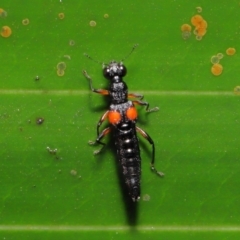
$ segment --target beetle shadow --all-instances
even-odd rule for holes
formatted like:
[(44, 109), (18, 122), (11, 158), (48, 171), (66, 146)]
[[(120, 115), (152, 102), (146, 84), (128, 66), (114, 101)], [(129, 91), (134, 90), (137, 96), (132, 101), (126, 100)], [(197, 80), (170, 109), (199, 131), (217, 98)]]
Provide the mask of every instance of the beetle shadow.
[[(92, 101), (90, 105), (89, 103), (89, 109), (93, 112), (97, 112), (99, 114), (99, 118), (105, 111), (106, 113), (106, 108), (108, 111), (108, 105), (105, 103), (101, 104), (103, 103), (96, 105), (98, 106), (94, 106), (94, 104)], [(97, 120), (99, 120), (98, 118)]]
[(147, 127), (151, 121), (149, 121), (149, 117), (152, 118), (150, 117), (158, 112), (159, 111), (153, 112), (147, 112), (143, 109), (139, 110), (138, 109), (139, 116), (137, 120), (137, 125), (139, 125), (139, 124)]
[(115, 167), (116, 165), (116, 171), (118, 179), (119, 187), (119, 188), (121, 192), (122, 200), (124, 205), (126, 216), (126, 221), (129, 226), (133, 227), (137, 225), (138, 221), (138, 202), (133, 202), (128, 192), (128, 190), (125, 182), (123, 176), (123, 174), (119, 165), (115, 151), (114, 141), (112, 137), (111, 136), (110, 144), (109, 142), (110, 147), (114, 153), (113, 155), (115, 156), (116, 162)]

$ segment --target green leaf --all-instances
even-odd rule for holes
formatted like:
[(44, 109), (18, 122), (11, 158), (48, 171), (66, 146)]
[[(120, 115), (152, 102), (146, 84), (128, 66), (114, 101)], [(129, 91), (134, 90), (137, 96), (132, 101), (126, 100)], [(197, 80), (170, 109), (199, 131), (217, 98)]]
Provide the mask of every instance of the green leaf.
[[(10, 26), (13, 34), (8, 38), (0, 37), (0, 141), (1, 147), (0, 176), (0, 237), (8, 239), (75, 239), (79, 237), (83, 239), (152, 239), (156, 238), (169, 239), (202, 239), (211, 235), (211, 239), (239, 239), (240, 194), (238, 189), (240, 182), (239, 141), (240, 97), (232, 92), (239, 84), (239, 58), (238, 54), (239, 38), (239, 3), (232, 0), (223, 2), (171, 0), (165, 1), (94, 1), (60, 0), (14, 1), (2, 0), (0, 8), (7, 10), (7, 16), (0, 18), (0, 26)], [(150, 171), (151, 146), (140, 136), (142, 163), (141, 201), (135, 206), (122, 189), (123, 181), (118, 175), (116, 158), (110, 138), (106, 138), (107, 146), (100, 155), (94, 156), (93, 152), (98, 146), (88, 146), (88, 141), (96, 139), (96, 123), (107, 108), (104, 97), (91, 93), (87, 80), (82, 74), (83, 69), (92, 77), (94, 88), (104, 88), (109, 85), (102, 75), (102, 66), (84, 57), (85, 52), (97, 61), (107, 63), (112, 60), (121, 61), (137, 42), (139, 46), (124, 62), (128, 70), (125, 80), (131, 92), (143, 93), (151, 107), (159, 106), (159, 112), (148, 114), (140, 107), (138, 125), (149, 133), (156, 146), (156, 168), (166, 174), (162, 179)], [(201, 14), (208, 24), (207, 34), (198, 42), (193, 33), (187, 41), (182, 38), (180, 27), (185, 23), (191, 24), (191, 18), (199, 5), (203, 10)], [(220, 52), (224, 54), (222, 61), (223, 73), (219, 76), (212, 75), (210, 58)], [(57, 75), (58, 62), (66, 62), (66, 68), (63, 77)], [(225, 52), (228, 47), (236, 48), (236, 55), (228, 56)], [(29, 18), (29, 25), (21, 24), (24, 18)], [(90, 27), (90, 21), (96, 21), (96, 27)], [(64, 20), (58, 17), (58, 13), (64, 13)], [(37, 122), (39, 118), (43, 119), (42, 123)]]

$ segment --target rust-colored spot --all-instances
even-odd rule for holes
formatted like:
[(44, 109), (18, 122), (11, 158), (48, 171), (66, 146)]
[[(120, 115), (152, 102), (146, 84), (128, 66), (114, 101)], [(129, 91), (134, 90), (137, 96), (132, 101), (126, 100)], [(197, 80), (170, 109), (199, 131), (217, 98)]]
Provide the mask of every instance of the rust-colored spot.
[(6, 38), (10, 36), (11, 36), (12, 32), (11, 28), (8, 26), (3, 26), (1, 30), (1, 36)]
[(108, 119), (111, 124), (118, 124), (121, 120), (121, 114), (117, 111), (110, 111), (108, 114)]
[(205, 28), (199, 28), (201, 27), (197, 28), (196, 27), (197, 35), (202, 37), (203, 36), (205, 35), (207, 31), (206, 30)]
[(208, 25), (207, 21), (203, 19), (198, 25), (199, 27), (203, 28), (207, 28), (208, 26)]
[(229, 55), (234, 55), (236, 53), (236, 49), (231, 47), (232, 48), (229, 48), (226, 50), (226, 54)]
[(202, 23), (197, 25), (195, 29), (196, 29), (197, 35), (202, 36), (204, 36), (205, 35), (207, 30), (206, 31), (207, 27), (207, 24), (202, 24), (207, 21), (203, 20)]
[[(194, 20), (192, 22), (195, 27), (194, 32), (195, 35), (202, 37), (206, 34), (207, 30), (206, 31), (207, 27), (207, 23), (200, 15), (195, 15), (197, 16), (195, 19), (193, 16), (192, 20), (194, 18)], [(200, 19), (199, 16), (201, 17)]]
[(127, 109), (126, 114), (127, 118), (130, 120), (135, 120), (136, 119), (138, 114), (137, 115), (137, 111), (135, 107), (131, 107)]
[(192, 28), (189, 24), (183, 24), (181, 27), (181, 31), (183, 32), (187, 32), (185, 31), (190, 32), (191, 32)]
[(211, 69), (211, 73), (216, 76), (222, 75), (221, 74), (223, 70), (223, 66), (221, 64), (217, 63), (218, 64), (214, 64)]
[(192, 25), (196, 27), (197, 26), (203, 21), (203, 19), (201, 15), (194, 15), (191, 19), (191, 21)]

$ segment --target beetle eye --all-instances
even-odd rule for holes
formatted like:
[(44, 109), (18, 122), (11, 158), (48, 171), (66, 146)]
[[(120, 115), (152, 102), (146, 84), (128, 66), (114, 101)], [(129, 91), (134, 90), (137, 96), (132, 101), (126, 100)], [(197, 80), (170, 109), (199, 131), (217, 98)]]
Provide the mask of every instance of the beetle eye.
[(109, 68), (110, 67), (104, 67), (103, 70), (103, 74), (106, 79), (111, 79)]
[(119, 64), (119, 75), (122, 76), (122, 77), (126, 75), (127, 71), (127, 70), (125, 66), (121, 64), (120, 66)]

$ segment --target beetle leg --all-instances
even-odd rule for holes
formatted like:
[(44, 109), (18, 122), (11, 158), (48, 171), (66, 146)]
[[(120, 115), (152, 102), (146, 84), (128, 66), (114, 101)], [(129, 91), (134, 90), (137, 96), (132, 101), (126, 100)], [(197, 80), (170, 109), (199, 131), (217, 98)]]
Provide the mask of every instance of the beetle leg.
[(107, 119), (109, 111), (106, 111), (101, 117), (97, 125), (97, 137), (99, 134), (99, 129), (103, 122)]
[(105, 137), (110, 131), (110, 127), (105, 128), (101, 133), (100, 133), (95, 141), (89, 141), (89, 144), (92, 145), (99, 144), (103, 146), (98, 150), (95, 150), (94, 152), (94, 156), (95, 155), (101, 152), (103, 148), (104, 148), (106, 144), (102, 142), (101, 143), (101, 138), (102, 140), (104, 136)]
[(128, 98), (137, 98), (141, 100), (145, 97), (144, 96), (140, 94), (130, 93), (128, 94)]
[(104, 89), (94, 89), (92, 85), (92, 79), (88, 74), (85, 69), (84, 71), (83, 69), (83, 75), (88, 79), (91, 91), (99, 94), (105, 95), (109, 95), (109, 91)]
[(152, 146), (152, 157), (151, 166), (151, 170), (157, 174), (162, 177), (164, 176), (164, 173), (157, 171), (155, 167), (154, 168), (155, 154), (155, 146), (153, 141), (149, 135), (142, 129), (136, 126), (136, 128), (137, 132), (141, 134), (144, 138), (148, 140), (148, 141)]
[(159, 108), (157, 107), (155, 107), (151, 109), (149, 109), (149, 103), (147, 102), (142, 101), (138, 100), (136, 100), (132, 102), (137, 105), (146, 106), (146, 111), (149, 112), (154, 112), (159, 110)]

